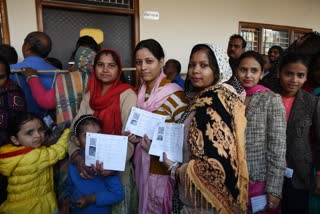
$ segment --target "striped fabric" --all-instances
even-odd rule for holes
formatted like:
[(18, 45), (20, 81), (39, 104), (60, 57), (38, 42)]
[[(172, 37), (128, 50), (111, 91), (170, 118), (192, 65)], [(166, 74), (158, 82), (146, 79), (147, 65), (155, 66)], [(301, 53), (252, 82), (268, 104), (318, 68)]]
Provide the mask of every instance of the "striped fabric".
[[(161, 105), (160, 108), (153, 112), (154, 113), (166, 116), (166, 122), (178, 122), (178, 121), (181, 117), (187, 106), (187, 102), (185, 98), (184, 93), (183, 91), (178, 91), (171, 95), (164, 104)], [(166, 167), (165, 168), (161, 162), (159, 162), (159, 158), (155, 156), (150, 156), (150, 173), (153, 174), (167, 175), (169, 174)], [(163, 79), (160, 83), (160, 87), (170, 82), (168, 79)], [(148, 98), (148, 91), (147, 89), (146, 96), (146, 101)]]
[(69, 72), (71, 73), (66, 73), (62, 75), (58, 75), (56, 81), (55, 87), (56, 101), (56, 118), (57, 124), (60, 130), (62, 130), (67, 127), (69, 127), (80, 106), (81, 101), (86, 87), (88, 77), (84, 73), (80, 72)]
[[(166, 121), (167, 122), (176, 122), (179, 120), (183, 113), (186, 109), (186, 104), (187, 102), (183, 91), (178, 91), (170, 96), (164, 104), (162, 104), (160, 108), (153, 112), (154, 113), (162, 115), (167, 116)], [(163, 79), (160, 83), (160, 87), (165, 85), (166, 84), (171, 82), (167, 79)], [(149, 93), (150, 93), (147, 89), (146, 94), (146, 101), (149, 97)]]

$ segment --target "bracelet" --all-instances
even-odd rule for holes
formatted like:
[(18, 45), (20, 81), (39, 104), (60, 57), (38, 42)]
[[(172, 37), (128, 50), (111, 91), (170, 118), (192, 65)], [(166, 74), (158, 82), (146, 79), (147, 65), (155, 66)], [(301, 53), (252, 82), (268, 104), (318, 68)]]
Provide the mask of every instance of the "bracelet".
[(39, 76), (34, 74), (32, 75), (31, 75), (27, 77), (26, 78), (26, 82), (30, 81), (28, 80), (35, 77), (37, 77)]
[(176, 179), (176, 172), (180, 165), (178, 165), (180, 164), (176, 162), (169, 167), (170, 168), (169, 172), (170, 170), (170, 176), (173, 181), (177, 180)]
[(173, 167), (174, 167), (179, 164), (176, 162), (173, 163), (173, 164), (169, 166), (168, 171), (171, 171)]

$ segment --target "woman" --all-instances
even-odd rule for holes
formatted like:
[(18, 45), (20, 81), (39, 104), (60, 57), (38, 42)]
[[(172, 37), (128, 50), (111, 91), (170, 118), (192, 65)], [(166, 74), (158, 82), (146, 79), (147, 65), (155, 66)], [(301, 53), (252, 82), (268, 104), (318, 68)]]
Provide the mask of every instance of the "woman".
[[(309, 196), (312, 193), (320, 194), (320, 171), (319, 160), (320, 126), (320, 102), (318, 98), (301, 89), (307, 79), (308, 69), (308, 58), (304, 55), (294, 53), (290, 53), (282, 57), (279, 66), (279, 75), (282, 100), (286, 110), (287, 128), (286, 132), (287, 134), (286, 144), (287, 142), (286, 159), (287, 167), (293, 170), (293, 175), (285, 178), (283, 188), (283, 199), (281, 205), (282, 213), (319, 213), (319, 201), (316, 200), (315, 195)], [(312, 169), (313, 164), (317, 171), (315, 176), (313, 176)]]
[[(88, 114), (92, 114), (99, 118), (103, 123), (103, 133), (108, 134), (121, 135), (132, 107), (136, 105), (137, 98), (136, 94), (130, 85), (122, 83), (120, 80), (121, 71), (122, 67), (120, 57), (117, 52), (111, 49), (104, 49), (97, 53), (94, 62), (94, 67), (88, 88), (88, 92), (84, 96), (80, 106), (79, 112), (73, 121), (76, 121), (81, 115)], [(121, 178), (125, 193), (125, 200), (112, 208), (112, 213), (131, 213), (135, 211), (134, 197), (133, 171), (132, 164), (130, 160), (134, 151), (134, 145), (129, 142), (128, 145), (126, 166), (125, 171), (120, 173)], [(79, 145), (72, 136), (69, 145), (69, 153), (71, 160), (76, 166), (82, 178), (87, 179), (91, 178), (90, 173), (92, 173), (90, 169), (85, 166), (84, 160), (80, 155)], [(103, 176), (108, 176), (111, 172), (100, 168), (99, 173)]]
[(277, 209), (281, 198), (283, 178), (285, 170), (286, 136), (286, 126), (285, 111), (280, 96), (272, 92), (269, 89), (257, 84), (263, 76), (263, 59), (259, 53), (252, 51), (247, 51), (240, 56), (236, 74), (239, 81), (246, 90), (246, 96), (245, 100), (247, 121), (246, 136), (246, 147), (249, 175), (250, 179), (249, 192), (249, 198), (259, 195), (266, 194), (268, 203), (267, 205), (269, 209)]
[(177, 181), (179, 192), (179, 198), (183, 204), (182, 213), (244, 213), (246, 209), (248, 177), (247, 167), (245, 158), (244, 139), (244, 132), (246, 121), (244, 114), (244, 106), (237, 95), (233, 93), (234, 89), (229, 85), (225, 88), (225, 84), (218, 84), (220, 71), (214, 52), (207, 44), (198, 44), (193, 47), (189, 61), (188, 71), (185, 88), (186, 92), (193, 92), (197, 94), (190, 103), (187, 110), (183, 115), (180, 122), (185, 124), (184, 129), (184, 156), (182, 165), (172, 162), (165, 157), (164, 158), (166, 166), (170, 169), (172, 178)]
[[(136, 69), (143, 82), (139, 91), (137, 107), (157, 114), (166, 115), (166, 122), (177, 122), (186, 107), (183, 90), (177, 84), (173, 83), (163, 74), (162, 69), (164, 65), (164, 53), (160, 44), (156, 41), (152, 39), (140, 41), (134, 50), (135, 56)], [(139, 213), (143, 214), (150, 213), (170, 213), (172, 202), (172, 184), (169, 178), (169, 173), (157, 157), (148, 154), (151, 142), (146, 135), (141, 139), (129, 133), (129, 140), (140, 143), (137, 145), (134, 158), (136, 179), (139, 197)]]
[[(0, 146), (4, 145), (7, 141), (7, 137), (8, 125), (10, 115), (14, 114), (20, 111), (27, 111), (27, 106), (24, 94), (20, 87), (16, 85), (13, 81), (9, 79), (10, 71), (10, 67), (8, 63), (5, 59), (0, 57), (0, 101), (1, 99), (0, 106)], [(6, 194), (7, 180), (5, 176), (0, 175), (0, 204), (6, 199)]]

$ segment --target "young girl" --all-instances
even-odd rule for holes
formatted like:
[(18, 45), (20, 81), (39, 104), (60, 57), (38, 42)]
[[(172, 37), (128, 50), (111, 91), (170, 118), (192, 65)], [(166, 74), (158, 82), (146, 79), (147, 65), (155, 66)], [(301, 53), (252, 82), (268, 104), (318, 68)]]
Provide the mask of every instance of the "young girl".
[[(73, 207), (72, 213), (82, 214), (86, 213), (90, 214), (93, 213), (97, 214), (102, 213), (104, 214), (111, 213), (111, 205), (118, 202), (122, 201), (124, 198), (124, 194), (121, 182), (119, 175), (107, 176), (96, 175), (91, 179), (85, 179), (81, 177), (78, 170), (75, 165), (70, 162), (69, 169), (69, 176), (68, 185), (67, 196), (75, 207)], [(74, 135), (72, 135), (78, 139), (74, 140), (79, 144), (80, 148), (81, 155), (84, 156), (85, 147), (86, 143), (86, 132), (98, 133), (102, 133), (102, 124), (99, 119), (92, 115), (82, 115), (74, 124)]]
[(286, 129), (285, 112), (280, 96), (270, 91), (271, 90), (258, 84), (263, 76), (263, 59), (259, 53), (252, 51), (247, 51), (240, 56), (236, 74), (237, 78), (245, 89), (246, 93), (245, 103), (246, 107), (246, 116), (247, 120), (246, 135), (246, 148), (249, 176), (250, 183), (249, 186), (249, 198), (260, 195), (267, 194), (267, 207), (270, 212), (279, 213), (281, 209), (275, 210), (278, 208), (282, 192), (283, 177), (285, 170), (286, 137), (285, 133)]
[(312, 162), (316, 156), (320, 158), (319, 149), (315, 149), (319, 153), (314, 157), (312, 154), (311, 144), (313, 143), (318, 146), (320, 143), (320, 103), (318, 98), (301, 89), (307, 78), (308, 65), (306, 57), (302, 55), (292, 53), (283, 57), (279, 66), (279, 74), (282, 100), (286, 110), (287, 126), (287, 140), (286, 138), (287, 146), (286, 159), (287, 167), (287, 171), (293, 170), (292, 176), (286, 176), (283, 189), (282, 213), (308, 213), (308, 201), (309, 191), (312, 190), (319, 193), (320, 187), (320, 178), (319, 165), (317, 168), (316, 186), (313, 185), (312, 168)]
[(0, 173), (8, 177), (8, 195), (7, 199), (0, 207), (0, 213), (52, 213), (57, 211), (57, 206), (53, 183), (53, 172), (52, 165), (63, 158), (66, 153), (69, 133), (69, 129), (66, 129), (57, 143), (49, 147), (41, 146), (47, 141), (45, 124), (40, 117), (28, 112), (18, 113), (10, 119), (8, 133), (11, 143), (5, 145), (0, 148)]

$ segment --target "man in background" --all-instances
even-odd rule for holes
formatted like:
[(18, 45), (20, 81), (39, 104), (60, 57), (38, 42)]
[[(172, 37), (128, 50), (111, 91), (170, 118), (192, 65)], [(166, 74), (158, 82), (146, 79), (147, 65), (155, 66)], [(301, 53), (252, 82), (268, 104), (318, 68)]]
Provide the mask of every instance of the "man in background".
[(229, 63), (231, 68), (233, 72), (233, 74), (235, 74), (235, 70), (238, 63), (238, 60), (242, 53), (246, 51), (245, 50), (247, 43), (242, 36), (237, 34), (233, 34), (229, 39), (227, 53), (229, 57)]
[(184, 89), (184, 81), (180, 75), (181, 69), (181, 65), (179, 61), (174, 59), (169, 59), (166, 63), (164, 67), (164, 72), (167, 76), (168, 79), (172, 81), (172, 83), (176, 83), (177, 84), (182, 88)]

